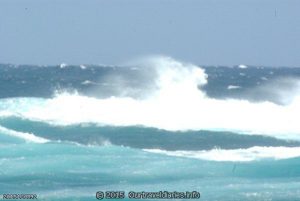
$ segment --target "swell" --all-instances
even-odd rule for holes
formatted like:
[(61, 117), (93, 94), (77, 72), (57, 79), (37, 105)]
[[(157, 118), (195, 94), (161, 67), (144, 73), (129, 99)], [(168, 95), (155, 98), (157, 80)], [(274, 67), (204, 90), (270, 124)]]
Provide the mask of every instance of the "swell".
[(249, 148), (255, 146), (268, 146), (277, 147), (281, 146), (290, 147), (295, 147), (300, 146), (300, 142), (292, 140), (283, 140), (260, 135), (245, 135), (229, 132), (215, 132), (202, 130), (198, 131), (187, 131), (183, 132), (179, 131), (170, 131), (154, 128), (135, 126), (123, 126), (119, 127), (105, 126), (100, 126), (96, 124), (82, 124), (65, 126), (61, 126), (15, 117), (2, 117), (0, 120), (0, 125), (4, 126), (17, 132), (30, 133), (34, 133), (37, 137), (44, 138), (54, 141), (65, 141), (74, 142), (87, 145), (99, 145), (112, 144), (120, 146), (126, 146), (134, 148), (145, 149), (179, 150), (208, 150), (216, 148), (225, 149), (230, 149)]

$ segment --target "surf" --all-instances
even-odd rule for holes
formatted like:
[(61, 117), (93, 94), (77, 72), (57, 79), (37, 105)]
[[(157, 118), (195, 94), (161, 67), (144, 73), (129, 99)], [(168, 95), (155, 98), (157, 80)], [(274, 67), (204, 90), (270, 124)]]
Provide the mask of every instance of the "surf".
[[(72, 125), (90, 123), (94, 123), (100, 126), (137, 126), (150, 127), (172, 131), (206, 130), (213, 131), (229, 131), (246, 134), (261, 134), (286, 139), (300, 139), (300, 125), (297, 120), (297, 117), (300, 112), (300, 99), (298, 94), (293, 94), (293, 99), (288, 105), (280, 105), (269, 101), (257, 102), (252, 102), (246, 99), (217, 99), (208, 96), (202, 88), (208, 83), (208, 76), (203, 69), (190, 63), (181, 62), (169, 57), (158, 56), (141, 59), (128, 65), (136, 66), (135, 73), (142, 78), (147, 78), (145, 85), (142, 85), (142, 92), (137, 96), (130, 94), (135, 86), (127, 85), (124, 81), (127, 77), (120, 79), (112, 79), (122, 93), (104, 98), (99, 98), (86, 96), (79, 93), (59, 92), (55, 94), (53, 98), (15, 98), (1, 99), (1, 113), (8, 114), (37, 121), (45, 122), (56, 125)], [(111, 74), (108, 78), (114, 78)]]

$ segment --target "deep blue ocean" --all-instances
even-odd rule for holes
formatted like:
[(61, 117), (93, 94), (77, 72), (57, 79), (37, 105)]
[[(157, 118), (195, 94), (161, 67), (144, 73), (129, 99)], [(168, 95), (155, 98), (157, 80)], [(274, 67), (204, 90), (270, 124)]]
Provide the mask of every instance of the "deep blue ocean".
[(96, 200), (96, 191), (125, 191), (126, 196), (129, 191), (142, 192), (175, 191), (179, 192), (194, 191), (200, 192), (202, 201), (293, 201), (300, 200), (300, 68), (249, 66), (199, 66), (188, 63), (180, 62), (168, 57), (153, 57), (118, 66), (92, 65), (69, 65), (45, 66), (0, 64), (0, 194), (36, 194), (39, 200)]

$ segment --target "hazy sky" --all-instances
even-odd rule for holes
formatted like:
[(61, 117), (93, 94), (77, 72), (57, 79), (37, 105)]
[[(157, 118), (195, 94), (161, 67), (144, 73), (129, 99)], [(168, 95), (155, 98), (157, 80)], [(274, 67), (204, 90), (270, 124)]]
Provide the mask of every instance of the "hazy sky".
[(241, 64), (276, 66), (300, 66), (300, 1), (296, 0), (105, 0), (0, 0), (0, 63), (31, 64), (56, 64), (64, 62), (70, 64), (118, 64), (145, 55), (162, 54), (197, 64), (228, 65)]

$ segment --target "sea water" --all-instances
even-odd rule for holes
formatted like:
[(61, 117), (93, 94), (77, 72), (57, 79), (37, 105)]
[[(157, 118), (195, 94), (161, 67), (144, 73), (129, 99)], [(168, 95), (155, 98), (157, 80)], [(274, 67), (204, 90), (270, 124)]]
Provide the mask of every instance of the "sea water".
[(25, 194), (35, 194), (38, 200), (96, 200), (96, 191), (124, 191), (126, 201), (130, 191), (141, 192), (157, 192), (161, 191), (178, 192), (199, 192), (201, 196), (199, 200), (252, 201), (291, 201), (300, 200), (300, 125), (299, 121), (300, 107), (300, 68), (248, 66), (200, 66), (175, 60), (168, 57), (149, 57), (119, 66), (89, 65), (70, 65), (44, 66), (0, 64), (0, 194)]

